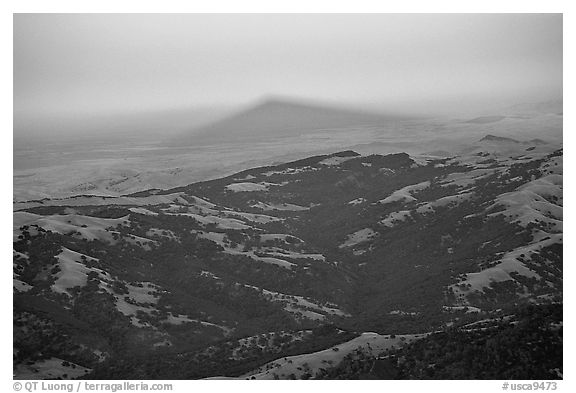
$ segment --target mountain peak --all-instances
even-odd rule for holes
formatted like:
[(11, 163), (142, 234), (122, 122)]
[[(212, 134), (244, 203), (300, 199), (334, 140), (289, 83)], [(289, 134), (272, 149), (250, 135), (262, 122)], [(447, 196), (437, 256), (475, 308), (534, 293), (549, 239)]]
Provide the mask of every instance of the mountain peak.
[(493, 115), (495, 116), (486, 116), (476, 117), (476, 118), (465, 121), (465, 123), (474, 124), (485, 124), (498, 122), (503, 120), (507, 117), (498, 115)]
[(537, 138), (535, 139), (529, 140), (528, 142), (532, 144), (539, 145), (544, 145), (549, 143), (547, 141)]
[(194, 142), (208, 140), (220, 141), (224, 140), (257, 139), (272, 137), (288, 137), (297, 136), (320, 130), (341, 129), (352, 127), (374, 126), (383, 125), (391, 121), (404, 119), (400, 116), (386, 115), (345, 108), (275, 96), (270, 96), (246, 109), (199, 129), (192, 135), (185, 135), (186, 140), (193, 138)]
[(331, 108), (327, 105), (314, 102), (279, 96), (268, 96), (263, 99), (258, 101), (253, 105), (241, 113), (252, 111), (273, 110), (310, 110), (324, 109), (340, 110), (336, 108)]
[(253, 107), (267, 107), (282, 106), (289, 105), (302, 106), (307, 105), (314, 105), (310, 103), (306, 103), (304, 100), (300, 100), (293, 98), (284, 96), (276, 95), (270, 95), (264, 97), (256, 102)]
[(478, 141), (480, 142), (505, 142), (520, 143), (519, 141), (511, 138), (503, 137), (490, 134), (488, 134)]

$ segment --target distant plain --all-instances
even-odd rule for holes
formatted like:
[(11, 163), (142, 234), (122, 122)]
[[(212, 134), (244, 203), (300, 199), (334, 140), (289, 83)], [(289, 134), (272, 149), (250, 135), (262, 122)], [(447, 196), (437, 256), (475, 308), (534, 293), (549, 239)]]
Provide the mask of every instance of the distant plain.
[(296, 131), (290, 137), (272, 137), (234, 141), (220, 140), (216, 143), (204, 142), (196, 144), (192, 141), (182, 145), (174, 144), (170, 138), (149, 134), (70, 136), (49, 136), (42, 138), (17, 138), (14, 143), (13, 178), (13, 200), (19, 201), (87, 194), (96, 195), (121, 195), (153, 188), (170, 188), (228, 175), (243, 169), (280, 163), (317, 154), (324, 154), (344, 150), (353, 150), (363, 154), (381, 154), (404, 152), (414, 155), (451, 155), (487, 134), (511, 137), (520, 140), (539, 138), (555, 144), (562, 144), (562, 115), (553, 113), (532, 113), (523, 115), (513, 114), (505, 116), (470, 118), (431, 118), (391, 121), (383, 126), (364, 126)]

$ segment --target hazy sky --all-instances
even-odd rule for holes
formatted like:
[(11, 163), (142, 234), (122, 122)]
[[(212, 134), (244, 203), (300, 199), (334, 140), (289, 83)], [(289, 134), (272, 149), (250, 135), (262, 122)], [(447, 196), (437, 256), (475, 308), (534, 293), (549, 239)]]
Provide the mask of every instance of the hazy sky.
[(383, 110), (447, 111), (562, 97), (562, 16), (558, 14), (337, 14), (330, 15), (250, 14), (231, 15), (187, 14), (18, 14), (14, 16), (14, 109), (16, 115), (51, 115), (143, 111), (187, 107), (240, 104), (271, 94), (355, 104), (370, 104)]

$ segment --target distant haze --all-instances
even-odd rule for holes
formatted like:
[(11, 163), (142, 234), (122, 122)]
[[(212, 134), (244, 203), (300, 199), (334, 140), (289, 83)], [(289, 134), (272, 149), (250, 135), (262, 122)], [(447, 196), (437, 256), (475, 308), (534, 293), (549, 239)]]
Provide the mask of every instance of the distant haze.
[(173, 141), (179, 144), (195, 144), (201, 142), (215, 142), (223, 140), (259, 140), (263, 138), (288, 137), (293, 136), (306, 135), (309, 131), (345, 129), (349, 127), (368, 126), (381, 126), (396, 120), (404, 120), (405, 118), (392, 115), (377, 114), (332, 107), (327, 107), (308, 102), (295, 102), (284, 99), (272, 98), (261, 102), (256, 105), (241, 112), (234, 114), (195, 130), (184, 134), (184, 138), (179, 136)]
[(446, 114), (485, 112), (507, 105), (562, 99), (562, 14), (300, 14), (15, 14), (14, 19), (14, 100), (15, 132), (63, 132), (88, 133), (142, 126), (160, 133), (194, 126), (216, 118), (218, 114), (274, 94), (385, 113)]

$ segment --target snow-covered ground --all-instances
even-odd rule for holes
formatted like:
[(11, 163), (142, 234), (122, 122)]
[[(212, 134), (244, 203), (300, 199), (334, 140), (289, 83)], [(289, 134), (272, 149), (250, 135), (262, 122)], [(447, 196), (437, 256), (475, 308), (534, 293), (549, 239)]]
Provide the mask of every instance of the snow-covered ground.
[(14, 211), (28, 209), (41, 206), (105, 206), (109, 205), (130, 206), (150, 206), (175, 203), (182, 205), (189, 205), (188, 201), (182, 197), (183, 193), (175, 193), (164, 195), (154, 195), (143, 197), (130, 197), (124, 196), (114, 197), (92, 196), (81, 196), (59, 199), (46, 199), (37, 201), (25, 202), (18, 202), (14, 203), (13, 207)]
[(124, 295), (114, 295), (116, 299), (116, 307), (121, 313), (130, 318), (132, 324), (138, 327), (145, 327), (150, 325), (136, 317), (138, 312), (142, 312), (149, 314), (155, 310), (154, 305), (158, 303), (159, 297), (157, 293), (159, 288), (152, 283), (144, 282), (141, 287), (137, 285), (126, 284), (126, 286), (128, 293)]
[(318, 162), (318, 164), (322, 165), (331, 166), (336, 166), (342, 164), (342, 163), (352, 159), (357, 158), (357, 156), (350, 156), (342, 157), (338, 156), (334, 156), (325, 159)]
[(209, 322), (191, 318), (186, 315), (176, 314), (178, 315), (169, 314), (166, 319), (161, 322), (173, 325), (181, 325), (187, 323), (199, 324), (205, 327), (213, 327), (221, 330), (225, 334), (223, 335), (228, 335), (233, 329), (220, 325)]
[(55, 379), (69, 379), (80, 378), (92, 370), (59, 358), (52, 357), (52, 358), (36, 361), (32, 364), (27, 365), (21, 364), (15, 367), (14, 372), (14, 379), (19, 380), (32, 380)]
[(400, 222), (404, 222), (407, 218), (411, 217), (411, 214), (409, 210), (403, 210), (401, 211), (393, 212), (388, 215), (382, 220), (379, 223), (383, 225), (388, 227), (392, 227), (399, 223)]
[(430, 181), (426, 181), (416, 184), (407, 186), (395, 191), (387, 197), (378, 201), (379, 203), (384, 204), (390, 203), (398, 201), (407, 202), (416, 201), (416, 198), (412, 197), (412, 193), (426, 189), (430, 186)]
[(216, 225), (220, 229), (244, 230), (252, 228), (251, 226), (247, 225), (242, 221), (236, 219), (230, 218), (223, 218), (210, 215), (206, 216), (201, 215), (193, 213), (173, 213), (165, 212), (165, 214), (172, 215), (188, 216), (199, 222), (201, 225), (206, 226), (212, 224)]
[(361, 197), (359, 198), (357, 198), (348, 202), (348, 204), (353, 205), (358, 205), (363, 203), (366, 202), (366, 199)]
[(261, 214), (250, 213), (242, 212), (230, 211), (226, 211), (228, 212), (223, 212), (224, 215), (229, 216), (234, 216), (242, 218), (249, 221), (261, 224), (265, 224), (273, 222), (280, 222), (284, 220), (284, 219), (267, 215)]
[(375, 238), (378, 234), (370, 228), (366, 228), (357, 231), (347, 236), (346, 240), (343, 244), (339, 245), (339, 248), (346, 248), (354, 246), (363, 243), (367, 242)]
[(248, 348), (252, 348), (257, 347), (263, 350), (270, 351), (278, 351), (280, 348), (274, 345), (274, 339), (280, 337), (284, 340), (286, 340), (283, 345), (299, 341), (301, 341), (312, 334), (312, 330), (303, 330), (295, 332), (289, 332), (281, 331), (265, 333), (260, 334), (239, 339), (235, 348), (233, 348), (231, 357), (236, 360), (241, 360), (243, 356), (242, 352)]
[(250, 206), (259, 209), (266, 211), (303, 211), (308, 210), (311, 208), (289, 203), (268, 203), (258, 202)]
[(419, 213), (423, 214), (433, 212), (435, 207), (449, 207), (457, 205), (465, 201), (469, 200), (473, 198), (474, 194), (473, 192), (464, 192), (459, 194), (446, 196), (438, 199), (434, 201), (430, 202), (423, 203), (418, 206), (416, 210)]
[(275, 257), (283, 257), (295, 259), (309, 259), (326, 262), (326, 258), (323, 254), (313, 253), (302, 253), (284, 250), (282, 249), (277, 249), (277, 251), (272, 251), (264, 250), (267, 255)]
[(226, 236), (224, 233), (206, 232), (198, 231), (197, 233), (199, 237), (212, 241), (224, 248), (224, 252), (233, 255), (243, 255), (257, 261), (282, 267), (290, 270), (295, 264), (279, 258), (257, 255), (254, 249), (244, 251), (240, 245), (234, 246), (225, 240)]
[[(545, 175), (530, 181), (518, 187), (514, 190), (497, 196), (492, 205), (487, 208), (486, 212), (488, 216), (503, 216), (509, 221), (524, 227), (534, 226), (531, 233), (532, 239), (528, 244), (509, 250), (488, 267), (476, 272), (469, 273), (460, 278), (458, 283), (451, 286), (459, 304), (468, 305), (466, 295), (471, 292), (482, 292), (494, 282), (515, 281), (513, 275), (517, 274), (522, 276), (540, 281), (544, 278), (530, 268), (530, 262), (533, 255), (538, 254), (541, 249), (556, 244), (563, 244), (563, 194), (562, 161), (561, 157), (553, 157), (540, 166)], [(523, 154), (525, 160), (534, 160), (544, 158), (543, 154), (535, 149)], [(500, 159), (506, 166), (513, 165), (514, 161), (508, 162), (504, 156)], [(546, 154), (553, 148), (547, 145), (537, 145), (547, 149)], [(500, 147), (499, 151), (507, 149)], [(518, 144), (511, 142), (514, 146)]]
[(500, 167), (496, 168), (485, 169), (483, 168), (479, 169), (475, 169), (465, 172), (457, 172), (448, 174), (439, 184), (443, 186), (455, 186), (461, 188), (469, 187), (479, 180), (498, 172), (506, 167)]
[(239, 183), (233, 183), (226, 186), (225, 188), (230, 191), (237, 192), (247, 192), (264, 191), (268, 191), (269, 187), (273, 183), (266, 183), (264, 182), (260, 183), (244, 182)]
[(245, 285), (245, 287), (254, 289), (262, 293), (262, 294), (268, 301), (280, 303), (284, 305), (284, 309), (294, 315), (299, 319), (324, 320), (328, 314), (328, 316), (337, 316), (346, 317), (350, 315), (333, 304), (327, 305), (323, 305), (299, 295), (290, 295), (248, 285)]
[(77, 232), (84, 238), (88, 240), (95, 240), (110, 241), (112, 236), (107, 229), (115, 227), (118, 225), (124, 225), (128, 224), (129, 216), (116, 219), (110, 219), (73, 214), (69, 215), (55, 215), (43, 216), (26, 212), (14, 212), (13, 217), (13, 234), (15, 241), (21, 233), (20, 227), (35, 225), (48, 231), (64, 234), (68, 234), (72, 232)]
[(544, 236), (540, 235), (541, 239), (536, 240), (527, 245), (516, 248), (504, 254), (493, 266), (478, 272), (469, 273), (465, 275), (464, 279), (455, 284), (451, 287), (461, 303), (467, 304), (465, 295), (471, 291), (482, 291), (494, 282), (500, 282), (514, 280), (510, 273), (518, 274), (523, 276), (537, 279), (541, 279), (540, 275), (530, 269), (523, 261), (523, 256), (529, 258), (532, 254), (536, 253), (543, 248), (555, 244), (561, 244), (563, 240), (563, 234), (552, 234)]
[(130, 211), (134, 213), (140, 214), (153, 216), (157, 216), (158, 214), (158, 213), (150, 211), (150, 210), (143, 208), (129, 208), (129, 212)]
[(312, 353), (286, 357), (270, 362), (242, 376), (234, 379), (255, 379), (270, 380), (275, 379), (275, 376), (280, 379), (288, 379), (292, 374), (294, 378), (299, 379), (305, 374), (313, 376), (322, 368), (327, 369), (327, 368), (336, 366), (343, 360), (346, 355), (350, 354), (359, 349), (374, 356), (382, 354), (389, 349), (398, 348), (412, 341), (425, 337), (427, 334), (403, 335), (392, 336), (369, 333), (363, 333), (358, 337), (328, 349)]
[(96, 258), (90, 257), (68, 249), (67, 248), (63, 248), (61, 253), (56, 256), (59, 264), (60, 271), (55, 276), (55, 281), (51, 288), (56, 292), (61, 293), (68, 293), (69, 289), (79, 286), (86, 286), (87, 276), (90, 271), (95, 271), (99, 270), (103, 274), (101, 270), (95, 268), (91, 269), (84, 264), (80, 262), (83, 256), (88, 261), (98, 261)]
[(299, 174), (304, 172), (315, 171), (320, 169), (320, 168), (308, 166), (304, 166), (306, 167), (292, 168), (288, 168), (284, 170), (276, 171), (269, 171), (262, 173), (263, 176), (267, 176), (267, 177), (275, 175), (292, 175)]
[(443, 306), (443, 310), (447, 312), (456, 312), (463, 311), (466, 313), (479, 313), (483, 311), (480, 308), (471, 306)]
[(299, 243), (303, 243), (303, 240), (295, 236), (290, 234), (276, 233), (267, 233), (263, 234), (260, 234), (260, 238), (262, 242), (273, 241), (277, 241), (287, 242), (289, 241)]
[(173, 231), (165, 229), (154, 228), (151, 228), (146, 232), (146, 236), (153, 237), (153, 236), (157, 236), (166, 237), (173, 240), (179, 241), (179, 238)]
[(548, 230), (555, 232), (562, 232), (563, 205), (563, 180), (562, 175), (556, 174), (552, 174), (536, 179), (519, 187), (514, 191), (500, 195), (496, 201), (496, 205), (504, 206), (505, 210), (492, 214), (495, 215), (502, 214), (509, 218), (512, 222), (516, 222), (523, 226), (536, 222), (545, 223), (549, 226)]
[(123, 234), (112, 229), (119, 225), (125, 225), (129, 224), (129, 216), (122, 217), (117, 219), (110, 219), (73, 214), (67, 215), (57, 215), (43, 216), (25, 212), (14, 212), (13, 217), (13, 239), (17, 240), (22, 233), (21, 226), (36, 226), (47, 231), (63, 234), (71, 234), (89, 240), (99, 240), (106, 243), (112, 244), (116, 244), (120, 238), (127, 242), (144, 248), (149, 250), (151, 246), (157, 244), (154, 240), (130, 234)]

